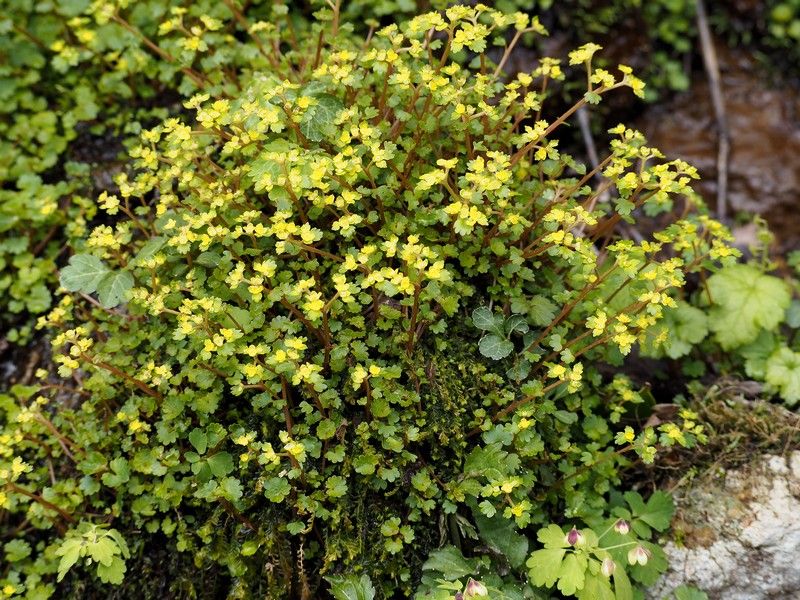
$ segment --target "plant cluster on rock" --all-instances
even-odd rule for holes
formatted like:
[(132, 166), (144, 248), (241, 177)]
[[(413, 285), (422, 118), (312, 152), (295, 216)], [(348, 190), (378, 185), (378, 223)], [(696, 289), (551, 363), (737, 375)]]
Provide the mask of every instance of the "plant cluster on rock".
[[(563, 596), (628, 599), (667, 568), (657, 537), (669, 527), (673, 503), (663, 491), (643, 496), (624, 486), (621, 472), (635, 461), (654, 462), (659, 448), (703, 442), (703, 427), (691, 410), (680, 410), (673, 420), (649, 425), (639, 418), (655, 401), (619, 368), (636, 344), (677, 357), (701, 341), (698, 313), (679, 296), (689, 277), (706, 278), (715, 300), (706, 319), (723, 349), (753, 343), (762, 329), (776, 329), (791, 299), (777, 279), (759, 309), (737, 304), (738, 287), (752, 285), (754, 267), (736, 265), (729, 232), (694, 202), (695, 169), (681, 160), (668, 161), (635, 130), (618, 125), (603, 162), (591, 170), (559, 148), (559, 134), (580, 107), (627, 89), (642, 97), (645, 85), (625, 64), (609, 70), (594, 65), (599, 46), (588, 43), (569, 53), (568, 66), (585, 70), (586, 93), (560, 116), (549, 116), (548, 94), (567, 66), (544, 56), (533, 71), (509, 77), (503, 67), (522, 36), (547, 34), (538, 20), (523, 13), (508, 14), (480, 5), (451, 7), (357, 34), (333, 1), (308, 22), (280, 4), (193, 3), (190, 9), (154, 1), (142, 3), (56, 3), (52, 13), (23, 7), (35, 22), (60, 24), (45, 42), (60, 58), (47, 63), (107, 101), (90, 120), (124, 97), (148, 98), (138, 86), (180, 82), (162, 115), (155, 109), (128, 150), (129, 160), (106, 188), (86, 198), (74, 190), (80, 178), (25, 179), (25, 171), (45, 172), (64, 148), (57, 144), (22, 161), (6, 206), (18, 211), (5, 226), (21, 232), (20, 219), (40, 219), (15, 206), (25, 194), (51, 198), (49, 227), (69, 230), (69, 261), (39, 233), (9, 238), (16, 268), (46, 273), (61, 259), (59, 296), (37, 327), (51, 337), (57, 374), (41, 369), (37, 385), (16, 386), (0, 397), (0, 522), (4, 537), (0, 590), (3, 598), (64, 597), (68, 577), (96, 578), (109, 587), (138, 577), (126, 569), (156, 535), (203, 568), (221, 565), (231, 577), (231, 598), (472, 597), (521, 598)], [(618, 237), (617, 227), (646, 215), (681, 214), (641, 243)], [(791, 388), (771, 362), (764, 367), (777, 389)], [(54, 117), (68, 142), (74, 125), (62, 112)], [(39, 32), (10, 24), (16, 36)], [(49, 300), (27, 309), (46, 311)]]

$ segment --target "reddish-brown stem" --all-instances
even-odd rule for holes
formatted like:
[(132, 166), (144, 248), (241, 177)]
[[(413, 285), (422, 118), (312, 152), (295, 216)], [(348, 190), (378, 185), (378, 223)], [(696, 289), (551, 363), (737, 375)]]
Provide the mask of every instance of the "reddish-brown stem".
[(38, 495), (14, 483), (8, 483), (7, 488), (12, 491), (28, 497), (38, 503), (45, 508), (53, 511), (57, 513), (66, 521), (70, 523), (75, 523), (75, 519), (71, 515), (61, 508)]
[(407, 340), (406, 351), (409, 356), (412, 354), (415, 338), (415, 332), (419, 309), (419, 301), (421, 289), (419, 284), (415, 284), (415, 288), (412, 311)]
[(143, 382), (131, 376), (118, 368), (103, 361), (95, 361), (89, 356), (82, 353), (81, 357), (88, 361), (92, 365), (102, 368), (118, 377), (127, 381), (149, 396), (160, 400), (163, 399), (163, 395)]
[[(563, 383), (563, 380), (558, 380), (544, 387), (540, 393), (523, 397), (513, 402), (494, 415), (491, 419), (492, 423), (496, 423), (505, 416), (513, 412), (522, 406), (540, 397)], [(482, 431), (481, 427), (476, 427), (467, 434), (467, 437), (473, 437)]]
[(255, 524), (233, 506), (233, 504), (224, 498), (220, 498), (219, 501), (224, 510), (242, 524), (254, 532), (259, 531)]

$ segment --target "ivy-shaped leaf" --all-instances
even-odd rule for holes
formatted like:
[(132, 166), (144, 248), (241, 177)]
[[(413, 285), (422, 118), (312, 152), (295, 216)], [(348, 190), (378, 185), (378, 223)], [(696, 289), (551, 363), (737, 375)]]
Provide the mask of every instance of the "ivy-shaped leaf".
[(479, 566), (479, 561), (474, 559), (466, 559), (456, 547), (452, 546), (447, 546), (439, 550), (433, 551), (423, 565), (423, 571), (433, 571), (440, 574), (442, 578), (450, 581), (466, 577), (475, 573)]
[(472, 313), (472, 321), (475, 327), (483, 331), (491, 332), (502, 335), (502, 318), (495, 316), (490, 308), (486, 307), (478, 307)]
[(481, 338), (479, 345), (479, 350), (482, 355), (493, 360), (500, 360), (508, 356), (514, 350), (514, 346), (512, 342), (495, 334), (488, 334)]
[(527, 333), (529, 330), (529, 326), (525, 318), (521, 315), (511, 315), (506, 319), (504, 324), (506, 335), (510, 335), (516, 332), (523, 334)]
[(71, 292), (80, 292), (88, 294), (94, 293), (102, 279), (109, 273), (108, 267), (104, 264), (102, 260), (92, 255), (86, 254), (76, 254), (71, 257), (68, 265), (61, 270), (60, 275), (60, 284), (67, 290)]
[(476, 510), (473, 512), (480, 538), (493, 550), (505, 556), (511, 566), (516, 568), (522, 565), (528, 552), (528, 538), (520, 534), (512, 521), (498, 515), (488, 518)]
[(98, 298), (102, 306), (106, 308), (112, 308), (120, 304), (126, 297), (127, 292), (134, 284), (133, 276), (127, 271), (114, 271), (106, 274), (99, 282), (97, 286)]
[(328, 94), (320, 94), (313, 97), (316, 102), (306, 110), (300, 124), (300, 129), (303, 135), (310, 141), (319, 142), (323, 140), (326, 135), (334, 129), (335, 120), (339, 113), (344, 107), (341, 101), (335, 96)]

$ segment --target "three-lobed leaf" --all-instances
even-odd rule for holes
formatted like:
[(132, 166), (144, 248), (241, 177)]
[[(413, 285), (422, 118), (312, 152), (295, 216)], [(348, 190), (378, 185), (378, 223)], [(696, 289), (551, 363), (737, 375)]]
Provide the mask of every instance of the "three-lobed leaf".
[(106, 566), (110, 565), (115, 555), (120, 552), (116, 544), (108, 536), (100, 536), (92, 543), (88, 543), (86, 547), (88, 554), (93, 560)]
[(58, 568), (58, 575), (57, 580), (60, 582), (73, 565), (74, 566), (84, 553), (84, 544), (82, 539), (77, 537), (69, 537), (64, 540), (54, 554), (61, 557)]
[(537, 532), (537, 539), (543, 544), (545, 548), (567, 548), (569, 544), (566, 539), (566, 535), (562, 529), (562, 528), (555, 524), (550, 524), (546, 527), (541, 529)]
[(584, 587), (585, 579), (585, 574), (587, 567), (587, 557), (583, 554), (569, 553), (561, 563), (558, 572), (558, 582), (557, 586), (558, 590), (567, 595), (573, 595)]
[(118, 557), (114, 557), (108, 565), (103, 564), (99, 564), (97, 568), (97, 574), (101, 581), (115, 585), (118, 585), (122, 583), (126, 570), (126, 566), (123, 560)]
[(545, 548), (533, 552), (526, 563), (528, 570), (529, 576), (536, 586), (543, 587), (551, 587), (555, 584), (559, 577), (563, 559), (566, 552), (566, 548)]
[(611, 587), (609, 580), (601, 574), (590, 574), (586, 575), (584, 587), (578, 591), (577, 596), (578, 600), (622, 600), (614, 592)]
[(624, 497), (631, 509), (634, 519), (633, 524), (634, 530), (639, 525), (637, 533), (644, 537), (649, 537), (651, 533), (648, 528), (642, 528), (637, 522), (638, 520), (658, 531), (662, 532), (669, 528), (675, 510), (674, 501), (668, 493), (658, 490), (652, 494), (646, 503), (638, 492), (630, 491), (625, 493)]

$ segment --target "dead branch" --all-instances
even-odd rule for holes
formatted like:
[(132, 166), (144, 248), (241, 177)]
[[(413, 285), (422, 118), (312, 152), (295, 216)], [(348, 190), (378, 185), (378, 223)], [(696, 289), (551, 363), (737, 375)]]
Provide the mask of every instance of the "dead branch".
[(728, 168), (730, 149), (730, 138), (726, 112), (722, 94), (719, 66), (710, 30), (703, 0), (696, 0), (697, 23), (705, 69), (708, 79), (718, 132), (717, 179), (717, 215), (719, 219), (724, 221), (727, 217), (727, 202)]

